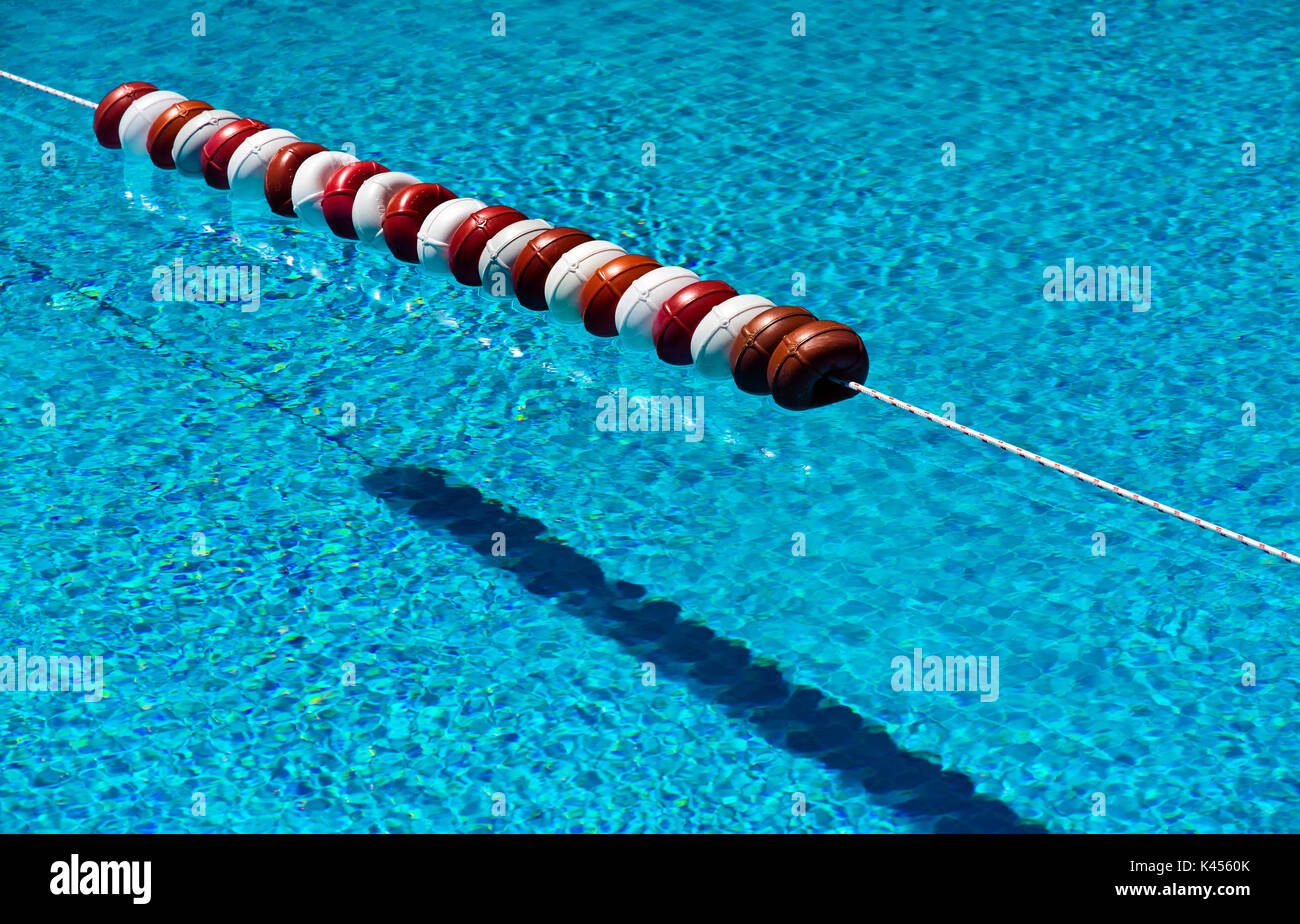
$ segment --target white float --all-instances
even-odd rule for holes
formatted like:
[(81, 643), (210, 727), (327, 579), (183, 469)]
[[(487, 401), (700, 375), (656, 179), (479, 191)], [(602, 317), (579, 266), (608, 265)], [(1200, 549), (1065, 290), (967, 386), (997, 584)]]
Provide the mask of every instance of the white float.
[(438, 274), (450, 274), (448, 259), (449, 243), (457, 228), (473, 213), (488, 206), (479, 200), (471, 198), (455, 198), (439, 204), (426, 217), (417, 235), (417, 252), (420, 264), (426, 272)]
[(215, 109), (202, 112), (185, 122), (179, 131), (173, 143), (171, 154), (177, 170), (181, 175), (200, 179), (203, 175), (200, 156), (205, 143), (225, 124), (241, 119), (236, 113), (226, 110)]
[(700, 281), (700, 277), (692, 271), (679, 266), (670, 266), (655, 269), (633, 281), (617, 303), (615, 311), (615, 323), (621, 338), (630, 348), (640, 351), (649, 351), (655, 348), (653, 337), (653, 321), (667, 299), (688, 285)]
[(352, 221), (361, 247), (385, 253), (389, 252), (382, 233), (382, 223), (388, 203), (397, 192), (406, 187), (421, 182), (411, 174), (391, 171), (373, 176), (363, 182), (355, 196), (352, 209)]
[(512, 275), (514, 264), (528, 243), (543, 232), (553, 227), (550, 223), (539, 219), (530, 219), (513, 223), (500, 231), (488, 240), (480, 257), (478, 269), (483, 291), (490, 296), (508, 298), (514, 295)]
[(118, 133), (123, 151), (129, 155), (138, 158), (149, 158), (147, 143), (149, 131), (153, 123), (167, 108), (176, 103), (185, 101), (186, 97), (170, 91), (157, 90), (143, 95), (133, 101), (129, 106), (119, 122)]
[(624, 249), (609, 241), (594, 240), (582, 243), (561, 255), (548, 273), (544, 287), (545, 300), (551, 314), (559, 321), (572, 324), (581, 323), (580, 294), (585, 283), (604, 265), (627, 253)]
[(236, 149), (229, 162), (227, 169), (227, 178), (232, 198), (250, 200), (262, 198), (264, 194), (264, 177), (268, 166), (275, 153), (286, 145), (301, 140), (294, 134), (285, 129), (271, 128), (257, 132), (243, 141)]
[(714, 306), (696, 328), (691, 341), (692, 361), (701, 374), (710, 379), (729, 379), (732, 375), (730, 363), (730, 348), (746, 323), (761, 312), (776, 306), (768, 299), (759, 295), (745, 294), (732, 297)]
[(326, 184), (335, 171), (358, 160), (355, 156), (341, 151), (322, 151), (312, 155), (303, 162), (295, 174), (291, 187), (291, 198), (294, 211), (304, 224), (316, 228), (329, 229), (322, 209), (322, 200)]

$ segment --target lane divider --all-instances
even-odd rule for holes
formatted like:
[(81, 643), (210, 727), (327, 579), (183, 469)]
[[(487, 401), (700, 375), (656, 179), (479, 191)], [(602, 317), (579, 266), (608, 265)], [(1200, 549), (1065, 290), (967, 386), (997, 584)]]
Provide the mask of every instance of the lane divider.
[(594, 336), (619, 337), (631, 348), (655, 353), (671, 365), (695, 364), (705, 378), (731, 378), (746, 394), (771, 394), (778, 405), (794, 411), (823, 407), (860, 393), (1102, 489), (1292, 563), (1300, 563), (1297, 556), (932, 413), (865, 386), (870, 361), (861, 336), (844, 324), (818, 319), (801, 306), (777, 306), (761, 296), (741, 294), (725, 282), (703, 280), (684, 267), (667, 266), (571, 227), (552, 227), (515, 209), (457, 195), (447, 188), (300, 139), (290, 132), (139, 81), (120, 84), (96, 103), (1, 70), (0, 76), (94, 109), (93, 130), (100, 144), (204, 180), (238, 198), (255, 198), (259, 189), (271, 211), (379, 250), (383, 244), (398, 259), (520, 303), (533, 310), (550, 310), (561, 322), (581, 324)]
[[(735, 378), (736, 362), (752, 339), (748, 322), (774, 304), (763, 296), (742, 294), (724, 281), (703, 280), (681, 267), (661, 267), (658, 262), (572, 228), (557, 229), (510, 206), (487, 204), (380, 164), (302, 141), (295, 133), (135, 80), (111, 89), (94, 109), (93, 130), (101, 144), (187, 176), (202, 176), (207, 185), (246, 200), (261, 194), (272, 212), (305, 224), (377, 250), (381, 239), (395, 257), (432, 273), (449, 273), (462, 285), (481, 288), (492, 297), (514, 297), (529, 309), (549, 311), (560, 323), (581, 325), (597, 336), (620, 336), (635, 350), (653, 349), (661, 360), (674, 365), (696, 365), (708, 379)], [(835, 378), (865, 379), (870, 365), (862, 338), (845, 324), (817, 319), (808, 313), (802, 326), (790, 330), (771, 348), (765, 390), (784, 409), (807, 410), (845, 400), (854, 394)], [(751, 367), (756, 353), (745, 353)]]

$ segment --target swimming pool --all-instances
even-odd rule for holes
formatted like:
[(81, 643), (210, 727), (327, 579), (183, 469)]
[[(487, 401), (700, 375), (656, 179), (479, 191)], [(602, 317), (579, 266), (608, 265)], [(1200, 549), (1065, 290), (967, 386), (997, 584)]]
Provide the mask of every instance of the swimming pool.
[[(759, 831), (1281, 832), (1300, 828), (1294, 567), (871, 402), (855, 400), (800, 414), (371, 253), (94, 146), (88, 110), (5, 82), (0, 137), (12, 180), (0, 230), (0, 391), (6, 450), (0, 557), (4, 651), (102, 655), (106, 696), (11, 693), (0, 713), (3, 831)], [(854, 325), (872, 350), (872, 386), (1028, 448), (1293, 551), (1300, 546), (1297, 408), (1296, 76), (1284, 66), (1300, 27), (1285, 11), (1165, 4), (1111, 16), (1103, 38), (1074, 5), (805, 5), (807, 35), (791, 35), (791, 11), (752, 4), (712, 17), (686, 5), (518, 3), (497, 38), (489, 6), (256, 5), (208, 12), (206, 37), (192, 36), (189, 6), (131, 1), (2, 14), (22, 43), (6, 52), (3, 68), (95, 100), (119, 82), (142, 78), (497, 203)], [(260, 267), (259, 309), (155, 301), (153, 269), (185, 264)], [(703, 436), (597, 430), (598, 399), (618, 391), (703, 397)], [(1043, 269), (1064, 263), (1150, 266), (1152, 304), (1046, 302)], [(998, 694), (894, 691), (895, 658), (924, 654), (999, 658)]]

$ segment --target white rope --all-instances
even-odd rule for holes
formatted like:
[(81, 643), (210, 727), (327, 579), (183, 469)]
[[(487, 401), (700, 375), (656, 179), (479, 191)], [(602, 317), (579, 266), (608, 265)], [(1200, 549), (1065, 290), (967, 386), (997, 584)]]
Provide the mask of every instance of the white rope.
[(1216, 533), (1292, 563), (1300, 564), (1300, 557), (1179, 510), (1034, 453), (904, 402), (859, 383), (844, 381), (844, 385), (856, 391), (1004, 450), (1028, 459), (1094, 486), (1098, 487)]
[(93, 109), (97, 108), (97, 104), (93, 102), (59, 90), (26, 79), (5, 71), (0, 70), (0, 76), (68, 100)]

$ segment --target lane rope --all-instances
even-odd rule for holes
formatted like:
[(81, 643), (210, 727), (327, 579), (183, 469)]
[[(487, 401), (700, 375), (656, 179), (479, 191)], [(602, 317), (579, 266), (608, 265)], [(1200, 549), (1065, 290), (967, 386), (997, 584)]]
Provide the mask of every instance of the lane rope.
[[(839, 383), (857, 392), (1029, 460), (1091, 485), (1228, 538), (1288, 562), (1300, 564), (1300, 557), (1276, 547), (1187, 513), (1063, 464), (892, 397), (860, 383), (836, 379)], [(1, 70), (0, 76), (24, 85), (93, 109), (98, 108), (96, 103)]]
[(35, 89), (43, 91), (93, 109), (97, 108), (97, 103), (85, 99), (21, 77), (0, 69), (0, 76)]
[(981, 432), (897, 399), (857, 382), (838, 380), (843, 385), (857, 392), (969, 436), (1087, 483), (1211, 531), (1292, 563), (1300, 564), (1300, 557), (1146, 497)]

